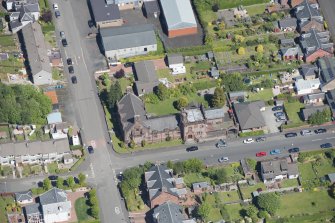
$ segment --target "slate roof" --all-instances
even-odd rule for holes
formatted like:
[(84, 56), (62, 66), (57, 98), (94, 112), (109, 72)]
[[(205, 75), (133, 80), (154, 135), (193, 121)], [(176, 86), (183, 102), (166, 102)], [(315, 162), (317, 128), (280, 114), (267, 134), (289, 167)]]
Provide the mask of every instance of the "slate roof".
[(335, 116), (335, 89), (331, 90), (326, 93), (326, 99), (328, 104), (331, 109), (333, 116)]
[(177, 116), (173, 115), (168, 115), (170, 116), (164, 116), (149, 118), (145, 120), (143, 120), (144, 125), (148, 127), (152, 130), (157, 131), (162, 131), (167, 129), (169, 130), (173, 130), (177, 128), (178, 128), (178, 120)]
[(329, 31), (321, 32), (316, 31), (315, 29), (311, 29), (309, 32), (305, 33), (300, 36), (300, 41), (301, 47), (305, 55), (308, 56), (312, 54), (316, 51), (320, 49), (324, 50), (328, 52), (332, 53), (333, 43), (330, 42), (330, 36)]
[(172, 54), (167, 56), (168, 62), (169, 65), (176, 64), (184, 63), (183, 62), (183, 56), (179, 54)]
[(273, 179), (277, 176), (282, 175), (287, 175), (285, 174), (291, 175), (295, 175), (299, 174), (298, 170), (297, 165), (296, 163), (288, 163), (285, 157), (281, 159), (275, 160), (261, 161), (261, 165), (262, 175), (263, 179), (269, 180)]
[(43, 71), (47, 72), (51, 74), (52, 70), (49, 62), (49, 58), (47, 54), (47, 49), (41, 27), (39, 23), (35, 22), (36, 23), (31, 23), (23, 27), (22, 32), (23, 37), (24, 41), (24, 45), (27, 53), (29, 64), (29, 65), (32, 75), (36, 75), (37, 74), (41, 71)]
[(26, 215), (38, 214), (42, 214), (42, 213), (41, 209), (40, 204), (36, 203), (32, 203), (34, 204), (31, 204), (24, 206), (24, 208)]
[(323, 82), (327, 83), (335, 79), (335, 60), (332, 56), (332, 58), (325, 57), (327, 58), (320, 58), (317, 62), (318, 66), (320, 69), (320, 75)]
[(287, 28), (296, 28), (297, 24), (297, 19), (295, 18), (284, 18), (286, 19), (279, 20), (278, 23), (279, 27), (284, 29)]
[(298, 20), (306, 20), (314, 18), (321, 19), (322, 19), (322, 17), (320, 13), (319, 7), (317, 3), (309, 3), (308, 0), (304, 0), (302, 3), (295, 8), (295, 14)]
[(197, 27), (197, 25), (196, 21), (190, 1), (191, 0), (160, 0), (161, 7), (164, 14), (165, 19), (168, 29), (169, 30), (182, 29), (184, 28)]
[(309, 64), (305, 64), (300, 67), (302, 68), (299, 68), (300, 74), (305, 78), (309, 76), (311, 76), (315, 77), (318, 72), (318, 67), (315, 65)]
[(335, 173), (331, 173), (327, 175), (329, 180), (330, 180), (331, 183), (334, 183), (335, 181)]
[(325, 93), (323, 92), (319, 92), (321, 93), (317, 93), (305, 95), (303, 96), (304, 100), (304, 101), (308, 100), (323, 99), (321, 100), (325, 99)]
[(183, 215), (183, 208), (179, 205), (176, 204), (169, 201), (160, 205), (153, 210), (153, 217), (157, 223), (195, 223), (195, 221), (193, 220), (185, 220), (185, 218)]
[(224, 118), (224, 109), (222, 108), (211, 108), (213, 109), (208, 109), (204, 110), (204, 117), (207, 119), (213, 119)]
[(134, 66), (136, 74), (136, 79), (135, 83), (137, 90), (137, 92), (139, 95), (143, 93), (148, 93), (153, 92), (154, 87), (155, 87), (159, 84), (158, 77), (156, 73), (155, 68), (153, 61), (142, 61), (141, 62), (137, 62)]
[(115, 50), (142, 46), (153, 45), (157, 44), (154, 30), (153, 25), (149, 24), (142, 24), (144, 25), (129, 26), (117, 27), (100, 29), (99, 31), (102, 38), (103, 45), (105, 51)]
[(193, 183), (192, 186), (193, 190), (205, 188), (208, 188), (210, 186), (208, 182), (195, 182), (197, 183)]
[(21, 202), (23, 201), (32, 199), (32, 193), (30, 190), (28, 191), (19, 192), (15, 193), (15, 199), (17, 202)]
[(187, 121), (190, 122), (194, 122), (203, 121), (204, 119), (203, 115), (200, 109), (198, 108), (193, 108), (189, 109), (185, 109), (184, 112), (186, 113)]
[(296, 45), (294, 39), (290, 38), (291, 39), (282, 39), (281, 38), (280, 43), (282, 47), (295, 46)]
[(284, 47), (280, 49), (281, 54), (284, 56), (296, 56), (296, 55), (300, 56), (300, 55), (302, 56), (303, 55), (301, 50), (299, 46), (297, 45), (290, 47)]
[(92, 11), (94, 15), (95, 22), (99, 22), (115, 20), (121, 19), (119, 8), (116, 4), (106, 4), (105, 0), (90, 0), (92, 9)]
[(39, 198), (41, 205), (44, 205), (56, 203), (63, 202), (67, 201), (67, 195), (65, 191), (54, 187), (55, 188), (53, 188), (39, 196)]
[(145, 9), (148, 14), (159, 13), (160, 11), (160, 10), (157, 0), (153, 0), (151, 1), (145, 1), (143, 2)]
[(42, 141), (22, 142), (12, 143), (0, 144), (0, 156), (2, 157), (11, 156), (11, 155), (15, 156), (30, 155), (43, 154), (56, 153), (56, 151), (59, 155), (61, 153), (70, 152), (69, 143), (67, 138), (63, 139), (56, 140)]
[(329, 107), (328, 105), (323, 105), (321, 106), (315, 106), (305, 107), (302, 111), (302, 115), (304, 119), (304, 120), (308, 120), (311, 115), (318, 112), (318, 111), (321, 112), (325, 109)]
[(144, 105), (141, 99), (131, 93), (127, 93), (118, 103), (118, 110), (121, 120), (122, 127), (125, 132), (129, 131), (134, 124), (135, 120), (134, 119), (135, 116), (139, 116), (140, 119), (145, 119), (146, 112), (145, 111)]
[(238, 121), (242, 130), (246, 129), (264, 127), (265, 125), (265, 121), (261, 113), (260, 109), (265, 106), (265, 105), (264, 101), (253, 101), (255, 102), (250, 102), (234, 103), (233, 107)]

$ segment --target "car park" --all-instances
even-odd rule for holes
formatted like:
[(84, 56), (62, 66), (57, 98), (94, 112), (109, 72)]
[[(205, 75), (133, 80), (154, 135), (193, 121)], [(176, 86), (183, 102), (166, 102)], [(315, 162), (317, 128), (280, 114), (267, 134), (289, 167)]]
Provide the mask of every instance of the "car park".
[(301, 150), (298, 148), (292, 148), (287, 151), (290, 153), (297, 153)]
[(225, 140), (221, 139), (216, 143), (216, 147), (218, 148), (222, 148), (227, 146), (227, 144)]
[(61, 40), (63, 47), (66, 47), (68, 44), (66, 39), (65, 38)]
[(257, 137), (256, 140), (256, 142), (261, 142), (266, 141), (266, 137)]
[(188, 152), (197, 151), (199, 148), (196, 146), (192, 146), (190, 147), (189, 147), (185, 150)]
[(68, 65), (72, 65), (73, 63), (71, 58), (69, 58), (68, 57), (67, 62)]
[(229, 161), (229, 158), (227, 157), (222, 157), (218, 159), (218, 163), (219, 161), (220, 163)]
[(73, 76), (71, 79), (73, 84), (77, 84), (77, 80), (76, 76)]
[(60, 31), (60, 36), (63, 40), (65, 37), (65, 32), (64, 31)]
[(281, 153), (281, 150), (279, 149), (275, 149), (270, 151), (270, 155), (277, 155)]
[(245, 139), (243, 142), (243, 143), (248, 144), (252, 143), (255, 141), (251, 138), (247, 138), (249, 139)]
[(325, 144), (321, 144), (320, 147), (324, 149), (328, 148), (332, 148), (333, 147), (331, 143), (323, 143)]
[(273, 114), (277, 117), (285, 116), (284, 112), (276, 112)]
[(283, 109), (283, 107), (281, 106), (276, 106), (272, 108), (272, 111), (282, 111)]
[(286, 133), (285, 136), (286, 138), (290, 138), (298, 136), (297, 135), (297, 133)]
[(93, 154), (94, 152), (94, 148), (92, 146), (88, 146), (87, 149), (89, 153), (89, 154)]
[(256, 157), (262, 157), (267, 155), (267, 153), (263, 151), (261, 152), (256, 153)]
[(70, 66), (68, 67), (69, 73), (73, 74), (74, 73), (74, 69), (73, 66)]
[(310, 130), (303, 130), (300, 132), (302, 136), (311, 135), (314, 133)]
[(315, 134), (320, 134), (325, 133), (328, 131), (326, 129), (322, 128), (314, 130)]
[(55, 16), (56, 18), (60, 17), (60, 11), (55, 11)]

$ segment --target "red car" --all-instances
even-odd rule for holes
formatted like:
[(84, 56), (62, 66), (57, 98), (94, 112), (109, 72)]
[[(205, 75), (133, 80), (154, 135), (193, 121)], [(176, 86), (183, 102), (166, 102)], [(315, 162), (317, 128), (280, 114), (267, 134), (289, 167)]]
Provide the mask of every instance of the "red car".
[(267, 153), (263, 151), (264, 152), (260, 152), (256, 153), (256, 157), (260, 157), (268, 155), (267, 154)]

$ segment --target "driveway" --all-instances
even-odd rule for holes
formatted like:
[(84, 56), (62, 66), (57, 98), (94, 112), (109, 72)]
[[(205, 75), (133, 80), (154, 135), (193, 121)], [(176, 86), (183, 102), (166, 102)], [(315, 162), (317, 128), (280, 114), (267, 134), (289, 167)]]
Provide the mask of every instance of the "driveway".
[(272, 107), (266, 107), (265, 111), (262, 112), (262, 114), (266, 124), (268, 132), (271, 133), (275, 133), (279, 132), (279, 131), (278, 127), (283, 123), (279, 122), (276, 122), (276, 117), (274, 116), (274, 112), (272, 111)]

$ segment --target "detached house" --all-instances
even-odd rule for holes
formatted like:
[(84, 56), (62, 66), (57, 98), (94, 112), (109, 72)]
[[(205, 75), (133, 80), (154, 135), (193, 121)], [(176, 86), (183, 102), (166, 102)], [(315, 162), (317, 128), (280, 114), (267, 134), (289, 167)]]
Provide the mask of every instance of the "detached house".
[(28, 0), (26, 1), (17, 1), (13, 4), (9, 6), (14, 12), (10, 13), (9, 20), (10, 20), (9, 25), (10, 28), (13, 33), (16, 33), (28, 24), (33, 23), (39, 19), (40, 15), (40, 10), (39, 5), (37, 0)]
[(297, 27), (297, 19), (295, 18), (286, 18), (278, 21), (278, 26), (280, 29), (280, 30), (285, 32), (290, 31), (295, 31)]
[(263, 161), (261, 161), (261, 175), (264, 183), (271, 183), (285, 179), (293, 179), (298, 178), (299, 174), (297, 164), (289, 161), (285, 158), (280, 158), (282, 159)]
[(138, 62), (134, 65), (136, 77), (135, 85), (136, 87), (137, 95), (140, 96), (144, 95), (144, 94), (153, 92), (155, 87), (157, 87), (159, 83), (157, 73), (156, 75), (155, 67), (153, 61), (140, 61), (142, 62)]
[(31, 203), (33, 202), (33, 198), (32, 193), (30, 190), (28, 191), (19, 192), (15, 193), (15, 201), (21, 205)]
[(90, 3), (94, 17), (94, 20), (98, 28), (105, 28), (109, 27), (122, 26), (123, 24), (123, 20), (120, 15), (119, 7), (111, 1), (107, 0), (91, 0)]
[(235, 115), (237, 120), (239, 124), (240, 130), (243, 132), (263, 129), (266, 125), (262, 113), (265, 109), (265, 105), (264, 101), (253, 101), (255, 102), (250, 102), (234, 103), (233, 106)]
[(302, 79), (298, 79), (295, 83), (295, 89), (297, 93), (297, 95), (311, 94), (312, 93), (320, 88), (320, 84), (321, 84), (319, 79), (306, 80)]
[(174, 178), (172, 173), (172, 169), (168, 169), (162, 165), (158, 165), (151, 167), (149, 171), (145, 172), (145, 180), (149, 196), (150, 204), (151, 208), (156, 207), (164, 203), (169, 201), (178, 204), (180, 199), (185, 197), (187, 193), (186, 189), (184, 186), (184, 182), (182, 178)]
[(320, 58), (317, 62), (318, 68), (319, 66), (319, 75), (321, 82), (321, 90), (325, 92), (330, 90), (335, 89), (335, 61), (334, 57), (329, 57), (331, 58)]
[(300, 43), (302, 50), (304, 54), (304, 58), (306, 62), (313, 62), (322, 57), (332, 57), (334, 49), (333, 47), (333, 43), (330, 42), (330, 35), (329, 31), (321, 32), (318, 31), (312, 28), (309, 32), (305, 33), (300, 36)]
[(172, 68), (172, 75), (175, 75), (182, 74), (186, 73), (186, 67), (184, 65), (183, 57), (182, 55), (174, 54), (172, 55), (168, 55), (167, 58), (168, 65), (171, 70)]
[(304, 0), (302, 3), (297, 6), (296, 7), (294, 13), (298, 20), (298, 31), (304, 33), (304, 32), (308, 32), (310, 29), (314, 29), (318, 31), (324, 31), (323, 17), (322, 16), (319, 9), (319, 5), (316, 3), (311, 3), (307, 0)]
[(188, 219), (186, 214), (184, 213), (183, 208), (182, 206), (176, 204), (169, 201), (165, 202), (167, 203), (162, 204), (155, 208), (152, 215), (154, 223), (196, 223), (196, 221), (192, 219)]

